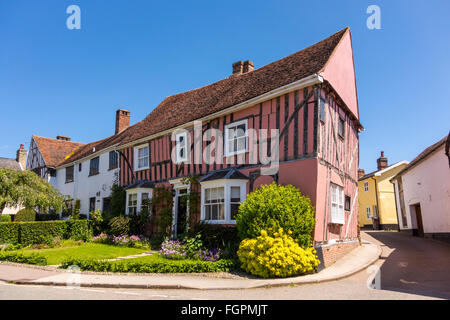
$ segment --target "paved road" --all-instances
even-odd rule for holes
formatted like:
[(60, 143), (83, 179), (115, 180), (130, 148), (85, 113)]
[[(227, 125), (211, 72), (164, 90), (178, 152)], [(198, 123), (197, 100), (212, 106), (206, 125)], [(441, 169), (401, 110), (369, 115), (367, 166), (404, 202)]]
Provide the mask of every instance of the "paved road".
[(450, 245), (431, 240), (415, 238), (395, 232), (368, 232), (361, 235), (366, 239), (379, 242), (382, 246), (383, 252), (381, 259), (376, 262), (381, 271), (381, 290), (369, 289), (366, 284), (370, 274), (365, 270), (343, 280), (316, 284), (274, 288), (239, 290), (206, 290), (114, 289), (80, 288), (70, 289), (63, 287), (22, 286), (4, 283), (0, 283), (0, 299), (70, 299), (74, 300), (97, 299), (112, 299), (195, 300), (205, 300), (212, 299), (223, 300), (234, 299), (238, 300), (261, 299), (267, 300), (274, 299), (318, 299), (342, 299), (346, 300), (357, 299), (421, 299), (450, 298)]

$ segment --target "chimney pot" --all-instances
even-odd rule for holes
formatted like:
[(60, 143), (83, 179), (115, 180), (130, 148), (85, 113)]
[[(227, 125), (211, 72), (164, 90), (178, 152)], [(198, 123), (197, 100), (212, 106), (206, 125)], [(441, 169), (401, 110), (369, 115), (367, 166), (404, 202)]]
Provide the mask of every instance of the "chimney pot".
[(122, 109), (118, 109), (116, 112), (116, 119), (115, 134), (117, 134), (129, 127), (130, 123), (130, 111), (128, 110)]
[(244, 62), (243, 67), (243, 73), (245, 73), (250, 72), (254, 70), (254, 63), (252, 61), (248, 60)]
[(388, 159), (385, 157), (384, 152), (385, 151), (381, 151), (381, 155), (380, 158), (377, 159), (377, 166), (378, 170), (382, 170), (388, 167)]
[(19, 150), (17, 150), (16, 157), (16, 161), (20, 163), (22, 167), (23, 170), (27, 169), (26, 168), (27, 154), (27, 150), (24, 149), (24, 145), (22, 144), (21, 143)]
[(63, 136), (59, 135), (55, 138), (58, 140), (69, 141), (71, 141), (71, 138), (67, 136)]
[(245, 64), (241, 61), (240, 61), (233, 63), (232, 67), (233, 71), (233, 73), (231, 74), (235, 75), (242, 74), (243, 72), (243, 64)]
[(363, 169), (358, 169), (358, 178), (360, 178), (365, 175), (365, 170)]

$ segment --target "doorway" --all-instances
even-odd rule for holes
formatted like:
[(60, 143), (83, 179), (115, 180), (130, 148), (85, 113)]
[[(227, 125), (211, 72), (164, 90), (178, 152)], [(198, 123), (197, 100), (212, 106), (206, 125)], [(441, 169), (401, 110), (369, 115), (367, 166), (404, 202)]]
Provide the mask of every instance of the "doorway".
[(411, 207), (414, 211), (417, 224), (417, 229), (413, 230), (413, 235), (416, 236), (420, 237), (424, 237), (423, 221), (421, 212), (421, 208), (420, 203), (416, 204), (411, 206)]
[(174, 236), (176, 237), (186, 232), (187, 222), (187, 217), (188, 205), (185, 197), (188, 193), (187, 187), (182, 189), (176, 189), (175, 209), (174, 222)]

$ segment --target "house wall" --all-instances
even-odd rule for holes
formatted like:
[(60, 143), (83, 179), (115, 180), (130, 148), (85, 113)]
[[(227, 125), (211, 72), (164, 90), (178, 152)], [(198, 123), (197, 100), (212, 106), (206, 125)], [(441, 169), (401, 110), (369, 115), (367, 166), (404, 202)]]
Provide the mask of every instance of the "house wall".
[[(310, 87), (302, 90), (297, 90), (246, 109), (217, 118), (203, 124), (203, 132), (210, 127), (218, 128), (223, 132), (224, 125), (247, 118), (249, 129), (272, 129), (279, 128), (281, 132), (279, 150), (280, 162), (278, 174), (278, 184), (293, 184), (304, 194), (311, 198), (312, 202), (316, 207), (316, 226), (313, 237), (317, 241), (339, 240), (357, 237), (356, 225), (357, 221), (356, 192), (357, 187), (358, 151), (358, 131), (353, 122), (338, 104), (334, 96), (325, 90), (313, 92), (314, 88)], [(167, 184), (167, 180), (189, 175), (202, 175), (214, 170), (235, 167), (239, 156), (242, 162), (240, 171), (248, 176), (253, 171), (259, 171), (261, 164), (252, 164), (248, 154), (223, 158), (223, 164), (192, 164), (197, 150), (191, 145), (191, 164), (176, 164), (171, 161), (171, 150), (175, 143), (169, 134), (146, 142), (150, 147), (150, 169), (134, 172), (134, 146), (122, 150), (132, 169), (130, 170), (126, 161), (122, 156), (120, 162), (121, 168), (120, 185), (132, 184), (134, 173), (136, 180), (147, 180)], [(346, 219), (343, 225), (329, 225), (330, 206), (329, 191), (331, 181), (344, 187), (345, 193), (351, 197), (353, 209), (346, 212)], [(327, 120), (323, 123), (319, 121), (319, 108), (318, 103), (319, 93), (327, 102)], [(345, 120), (345, 138), (336, 137), (339, 116)], [(254, 188), (272, 182), (273, 178), (269, 176), (261, 176), (254, 181)], [(295, 106), (307, 99), (307, 104), (289, 121), (294, 112)], [(247, 183), (247, 192), (251, 192), (249, 183)], [(190, 130), (191, 140), (194, 130)], [(205, 151), (206, 142), (202, 142)], [(338, 176), (343, 173), (343, 177)]]
[(395, 167), (385, 172), (380, 176), (376, 177), (378, 184), (379, 211), (380, 223), (383, 226), (391, 226), (391, 228), (398, 228), (398, 223), (394, 191), (394, 187), (390, 180), (391, 179), (404, 168), (407, 164), (406, 163)]
[[(373, 216), (373, 206), (377, 205), (377, 199), (376, 201), (377, 194), (375, 190), (375, 180), (371, 177), (358, 182), (358, 198), (359, 222), (359, 226), (363, 227), (364, 226), (372, 226), (372, 219), (367, 218), (366, 207), (370, 206), (371, 210), (371, 216)], [(368, 192), (364, 192), (364, 183), (368, 181)]]
[(444, 145), (418, 164), (401, 175), (402, 179), (404, 194), (405, 206), (408, 223), (413, 228), (417, 228), (414, 211), (411, 206), (419, 203), (421, 208), (424, 232), (426, 234), (435, 234), (450, 233), (450, 171), (448, 163), (448, 159), (444, 152)]
[(79, 162), (75, 162), (74, 173), (74, 181), (70, 183), (65, 183), (66, 173), (66, 168), (57, 168), (56, 182), (55, 186), (63, 195), (67, 195), (71, 198), (75, 200), (79, 199), (81, 204), (80, 213), (85, 214), (89, 214), (89, 204), (90, 198), (96, 197), (96, 204), (95, 209), (103, 210), (103, 198), (110, 196), (111, 188), (115, 181), (118, 181), (119, 168), (111, 170), (109, 170), (109, 152), (100, 154), (99, 167), (99, 175), (89, 176), (90, 164), (90, 159), (82, 161), (82, 170), (80, 173), (78, 166)]

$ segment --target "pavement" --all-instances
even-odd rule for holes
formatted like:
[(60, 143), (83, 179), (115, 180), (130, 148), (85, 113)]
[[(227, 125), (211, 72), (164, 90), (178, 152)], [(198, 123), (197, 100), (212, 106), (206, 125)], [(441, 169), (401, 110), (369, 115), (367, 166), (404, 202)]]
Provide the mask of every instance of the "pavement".
[(152, 289), (182, 289), (215, 290), (247, 289), (276, 287), (311, 284), (333, 281), (348, 277), (365, 269), (378, 260), (382, 252), (380, 245), (376, 243), (364, 240), (361, 246), (356, 248), (329, 267), (317, 273), (282, 279), (259, 279), (230, 274), (200, 274), (196, 275), (186, 274), (110, 274), (86, 272), (75, 273), (49, 268), (43, 268), (7, 263), (0, 263), (0, 281), (18, 284), (75, 287)]

